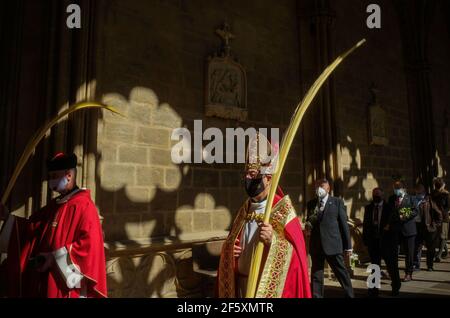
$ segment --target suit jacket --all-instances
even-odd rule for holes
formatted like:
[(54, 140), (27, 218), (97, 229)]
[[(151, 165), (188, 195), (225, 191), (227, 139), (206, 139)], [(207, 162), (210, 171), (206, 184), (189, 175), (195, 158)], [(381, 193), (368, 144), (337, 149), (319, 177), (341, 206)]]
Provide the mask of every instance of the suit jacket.
[[(418, 214), (418, 210), (415, 198), (407, 194), (406, 194), (403, 199), (399, 207), (396, 207), (395, 204), (397, 197), (393, 194), (389, 199), (389, 204), (391, 208), (396, 215), (395, 217), (399, 219), (400, 221), (400, 233), (404, 236), (412, 236), (417, 235), (417, 226), (415, 220)], [(400, 213), (398, 212), (403, 208), (411, 208), (411, 214), (408, 218), (404, 220), (400, 220)]]
[(426, 198), (418, 204), (419, 214), (421, 217), (421, 230), (427, 233), (433, 233), (437, 231), (439, 226), (441, 226), (443, 218), (442, 212), (436, 204), (436, 203), (431, 200), (430, 196), (426, 196)]
[(432, 200), (440, 211), (441, 214), (443, 219), (442, 222), (448, 223), (449, 221), (449, 214), (450, 196), (449, 192), (444, 189), (445, 190), (434, 190), (431, 195)]
[(308, 202), (307, 208), (308, 210), (308, 217), (307, 221), (311, 227), (311, 232), (309, 250), (311, 255), (322, 253), (326, 255), (333, 255), (342, 254), (344, 250), (352, 249), (349, 227), (347, 221), (347, 215), (345, 206), (343, 200), (335, 197), (329, 196), (323, 212), (318, 211), (318, 200), (317, 198)]
[(383, 201), (382, 211), (378, 233), (377, 235), (377, 229), (374, 225), (373, 221), (374, 209), (375, 205), (373, 202), (365, 206), (365, 210), (363, 224), (363, 240), (365, 245), (368, 246), (374, 242), (379, 240), (382, 245), (397, 245), (398, 241), (399, 225), (399, 219), (395, 215), (392, 210), (390, 205), (385, 201)]

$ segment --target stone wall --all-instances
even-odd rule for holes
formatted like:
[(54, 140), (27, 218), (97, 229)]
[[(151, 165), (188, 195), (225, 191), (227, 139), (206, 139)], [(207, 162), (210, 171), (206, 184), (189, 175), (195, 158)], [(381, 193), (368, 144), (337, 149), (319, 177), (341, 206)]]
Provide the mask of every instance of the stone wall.
[[(173, 164), (170, 157), (171, 146), (175, 144), (170, 138), (173, 128), (186, 127), (193, 133), (193, 119), (203, 119), (203, 130), (209, 127), (219, 127), (225, 133), (225, 127), (285, 127), (299, 98), (298, 47), (295, 7), (295, 1), (233, 1), (221, 2), (197, 1), (102, 1), (97, 22), (98, 28), (97, 61), (96, 68), (97, 98), (118, 108), (127, 118), (105, 113), (99, 125), (98, 136), (99, 160), (96, 202), (104, 219), (105, 236), (110, 248), (110, 289), (113, 295), (138, 295), (124, 291), (133, 278), (119, 277), (117, 266), (146, 275), (150, 272), (160, 270), (161, 262), (147, 262), (152, 256), (146, 252), (145, 246), (175, 249), (182, 245), (189, 259), (189, 247), (192, 242), (224, 237), (235, 213), (245, 199), (241, 181), (243, 165), (212, 164)], [(204, 74), (207, 57), (218, 49), (221, 40), (213, 33), (225, 20), (230, 24), (235, 37), (231, 44), (233, 51), (247, 72), (248, 84), (248, 121), (241, 122), (204, 116)], [(299, 147), (295, 146), (282, 184), (296, 202), (300, 192), (302, 176)], [(155, 282), (146, 276), (145, 281), (150, 285), (141, 290), (140, 296), (157, 296)], [(142, 247), (137, 249), (128, 248), (133, 245)], [(165, 296), (175, 295), (173, 290)]]
[[(409, 47), (408, 38), (402, 35), (399, 13), (394, 1), (379, 1), (382, 15), (382, 29), (369, 30), (365, 26), (366, 15), (365, 10), (370, 1), (350, 1), (347, 6), (336, 7), (336, 24), (335, 32), (336, 54), (343, 51), (364, 36), (368, 41), (363, 48), (342, 65), (342, 69), (336, 73), (336, 95), (338, 115), (339, 139), (342, 151), (342, 165), (344, 180), (344, 197), (349, 208), (349, 216), (363, 218), (363, 207), (371, 197), (371, 191), (376, 185), (384, 188), (387, 196), (392, 194), (392, 175), (403, 175), (411, 192), (419, 174), (416, 155), (413, 150), (412, 145), (420, 145), (419, 140), (427, 134), (416, 122), (411, 123), (411, 110), (414, 106), (412, 92), (408, 92), (406, 76), (406, 70), (411, 67), (405, 59), (403, 50)], [(444, 109), (449, 109), (449, 90), (445, 75), (449, 69), (444, 57), (449, 53), (448, 41), (443, 38), (449, 36), (445, 29), (443, 3), (439, 3), (435, 8), (432, 16), (430, 34), (423, 43), (428, 56), (431, 96), (431, 100), (421, 100), (422, 106), (431, 103), (435, 137), (430, 140), (436, 144), (437, 152), (436, 175), (447, 176), (450, 158), (444, 154), (443, 132), (445, 125)], [(389, 141), (387, 145), (370, 145), (369, 108), (372, 101), (370, 88), (373, 84), (377, 90), (377, 102), (386, 112), (386, 127)], [(411, 136), (411, 130), (418, 132), (418, 136)], [(423, 117), (415, 120), (426, 121), (425, 111)], [(407, 27), (405, 32), (418, 32)], [(418, 149), (418, 153), (427, 151)], [(348, 30), (353, 30), (350, 37)], [(414, 90), (422, 89), (416, 86)]]
[[(447, 178), (447, 185), (450, 181), (448, 178), (450, 171), (450, 97), (449, 81), (450, 67), (448, 61), (448, 57), (450, 54), (450, 43), (449, 39), (450, 25), (448, 14), (450, 11), (450, 4), (441, 0), (436, 7), (434, 17), (431, 23), (430, 29), (429, 46), (427, 51), (430, 57), (429, 63), (430, 71), (430, 85), (432, 101), (432, 117), (434, 124), (434, 135), (437, 151), (435, 156), (437, 167), (437, 174)], [(447, 32), (445, 32), (444, 25), (447, 25)]]
[[(97, 79), (98, 85), (97, 94), (104, 102), (117, 106), (127, 119), (106, 114), (99, 131), (99, 142), (101, 153), (99, 175), (101, 189), (98, 202), (103, 214), (134, 223), (139, 219), (145, 228), (130, 230), (131, 234), (108, 231), (107, 238), (112, 240), (150, 237), (226, 229), (230, 222), (229, 211), (235, 210), (244, 198), (240, 180), (242, 166), (192, 165), (181, 167), (171, 162), (170, 151), (172, 144), (170, 137), (173, 128), (185, 126), (192, 129), (194, 119), (204, 119), (204, 130), (212, 125), (220, 128), (244, 126), (264, 127), (269, 124), (279, 127), (286, 123), (298, 99), (297, 44), (293, 1), (276, 4), (271, 1), (272, 15), (265, 13), (269, 3), (253, 2), (244, 5), (230, 2), (221, 6), (207, 2), (192, 2), (164, 1), (160, 2), (120, 1), (108, 1), (99, 32), (101, 38), (98, 53)], [(243, 123), (213, 118), (205, 118), (203, 104), (204, 84), (204, 66), (207, 56), (215, 50), (220, 42), (213, 32), (225, 18), (230, 22), (236, 35), (233, 47), (247, 71), (249, 86), (249, 120)], [(152, 219), (159, 223), (178, 207), (177, 220), (167, 220), (167, 227), (153, 226), (145, 223), (145, 219)], [(198, 217), (189, 213), (199, 212)]]
[[(380, 186), (386, 189), (386, 196), (391, 194), (392, 175), (399, 174), (405, 178), (409, 186), (413, 184), (412, 158), (407, 95), (402, 52), (402, 42), (397, 15), (392, 1), (379, 1), (382, 15), (382, 29), (369, 30), (365, 24), (366, 16), (365, 9), (371, 1), (350, 1), (348, 6), (336, 6), (336, 54), (344, 51), (362, 38), (367, 38), (366, 45), (347, 59), (336, 74), (336, 95), (338, 115), (339, 138), (342, 154), (341, 160), (344, 179), (344, 198), (347, 204), (350, 216), (362, 219), (364, 205), (371, 199), (371, 192), (374, 187)], [(377, 101), (386, 112), (386, 128), (389, 141), (387, 145), (371, 145), (369, 133), (369, 107), (372, 99), (370, 89), (373, 85), (378, 89)], [(350, 37), (347, 30), (352, 30)]]
[[(81, 0), (84, 29), (72, 31), (65, 28), (65, 8), (70, 1), (50, 1), (40, 11), (32, 0), (19, 0), (6, 6), (9, 13), (2, 25), (2, 43), (6, 43), (2, 58), (7, 81), (1, 85), (2, 104), (0, 121), (8, 132), (0, 137), (2, 173), (0, 180), (2, 190), (26, 142), (43, 122), (75, 101), (94, 99), (116, 106), (125, 117), (93, 112), (72, 116), (59, 124), (37, 150), (19, 179), (9, 205), (11, 210), (27, 215), (47, 202), (45, 159), (53, 151), (76, 151), (80, 158), (80, 184), (93, 190), (95, 201), (103, 218), (106, 245), (109, 294), (113, 297), (190, 297), (211, 295), (212, 289), (204, 290), (206, 276), (193, 272), (193, 245), (212, 241), (220, 244), (245, 196), (242, 186), (243, 165), (173, 164), (169, 155), (174, 142), (169, 139), (173, 128), (186, 127), (192, 132), (194, 119), (203, 119), (203, 130), (209, 127), (278, 127), (284, 129), (301, 97), (328, 63), (364, 36), (368, 42), (344, 62), (324, 86), (307, 115), (290, 154), (281, 183), (302, 216), (305, 201), (313, 198), (313, 179), (325, 175), (333, 179), (335, 193), (346, 200), (349, 217), (362, 219), (362, 206), (368, 202), (372, 188), (378, 185), (390, 191), (391, 175), (402, 174), (411, 187), (418, 172), (415, 167), (432, 158), (434, 173), (448, 177), (450, 153), (443, 133), (450, 131), (449, 114), (449, 5), (443, 1), (428, 1), (432, 14), (415, 14), (405, 1), (379, 0), (382, 11), (382, 29), (373, 31), (366, 28), (366, 7), (371, 1), (350, 0), (340, 3), (327, 0), (249, 0), (245, 1), (169, 0)], [(240, 122), (204, 116), (204, 78), (206, 58), (218, 49), (221, 40), (213, 33), (226, 20), (236, 37), (231, 44), (232, 50), (247, 71), (249, 120)], [(378, 89), (377, 101), (386, 112), (387, 146), (370, 145), (368, 114), (372, 83)], [(425, 24), (410, 32), (401, 22), (422, 18)], [(437, 152), (420, 157), (418, 146), (429, 142)], [(408, 48), (415, 48), (422, 60), (411, 68)], [(411, 116), (421, 112), (432, 115), (424, 126), (416, 126), (419, 118)]]
[[(237, 209), (245, 198), (241, 183), (242, 166), (194, 164), (174, 165), (170, 159), (170, 135), (173, 128), (186, 127), (193, 132), (193, 119), (203, 119), (203, 128), (218, 127), (223, 130), (227, 127), (285, 127), (299, 99), (328, 61), (319, 55), (328, 54), (330, 60), (364, 37), (368, 43), (341, 65), (317, 99), (315, 109), (309, 114), (293, 148), (282, 183), (301, 213), (305, 202), (312, 198), (312, 179), (330, 171), (336, 173), (334, 182), (345, 201), (351, 218), (362, 219), (364, 206), (370, 200), (372, 188), (382, 186), (390, 196), (392, 175), (401, 174), (411, 188), (415, 181), (413, 141), (411, 133), (410, 110), (403, 47), (407, 39), (401, 34), (400, 23), (394, 1), (381, 1), (382, 29), (370, 31), (365, 25), (367, 1), (355, 1), (338, 6), (326, 5), (325, 13), (317, 9), (315, 1), (258, 1), (215, 3), (204, 1), (104, 2), (105, 9), (98, 15), (97, 94), (103, 101), (116, 106), (126, 115), (126, 119), (106, 114), (99, 126), (99, 146), (100, 154), (96, 200), (103, 216), (105, 233), (110, 249), (109, 271), (112, 295), (129, 296), (135, 295), (158, 296), (198, 295), (199, 275), (187, 275), (191, 289), (176, 289), (176, 264), (183, 264), (185, 270), (191, 270), (191, 243), (223, 238)], [(247, 71), (249, 116), (246, 122), (204, 117), (204, 72), (206, 57), (217, 49), (220, 42), (213, 32), (226, 19), (236, 36), (231, 47)], [(434, 108), (442, 112), (448, 99), (441, 79), (445, 69), (441, 48), (445, 48), (444, 42), (434, 41), (430, 52), (431, 78), (433, 82)], [(376, 101), (386, 113), (385, 123), (388, 140), (387, 145), (371, 145), (369, 130), (369, 107), (372, 101), (371, 88), (376, 88)], [(140, 283), (139, 293), (126, 291), (130, 278), (116, 276), (118, 266), (138, 277), (145, 274), (146, 287)], [(439, 134), (445, 123), (441, 117), (434, 122), (438, 153), (444, 153)], [(441, 175), (445, 175), (449, 157), (440, 155)], [(336, 117), (326, 117), (327, 106)], [(159, 254), (162, 250), (170, 250), (170, 257)], [(326, 148), (324, 144), (336, 141), (337, 145)], [(442, 28), (442, 20), (434, 27)]]

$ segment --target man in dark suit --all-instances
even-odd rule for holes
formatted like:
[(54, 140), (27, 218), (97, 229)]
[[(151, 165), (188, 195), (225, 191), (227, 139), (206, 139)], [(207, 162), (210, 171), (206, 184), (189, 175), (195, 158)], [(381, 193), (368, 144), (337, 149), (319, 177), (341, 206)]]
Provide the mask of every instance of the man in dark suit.
[(438, 230), (442, 223), (442, 213), (436, 203), (432, 201), (430, 196), (426, 194), (426, 190), (423, 184), (417, 184), (415, 189), (416, 193), (416, 198), (419, 215), (421, 221), (418, 226), (418, 237), (420, 234), (420, 238), (418, 241), (425, 244), (428, 253), (426, 254), (428, 271), (433, 271), (433, 263), (438, 240), (439, 231)]
[(450, 194), (446, 189), (444, 179), (436, 177), (433, 182), (434, 189), (431, 196), (434, 203), (436, 207), (440, 212), (442, 216), (442, 221), (441, 225), (439, 229), (439, 239), (438, 246), (439, 250), (434, 261), (439, 262), (444, 258), (446, 258), (448, 253), (447, 243), (449, 226), (450, 214)]
[(394, 214), (398, 215), (400, 222), (400, 236), (405, 252), (405, 276), (403, 280), (405, 282), (411, 281), (412, 279), (416, 234), (417, 236), (417, 228), (415, 219), (418, 214), (417, 206), (414, 197), (407, 194), (405, 183), (401, 180), (396, 180), (393, 185), (394, 193), (389, 199), (389, 204)]
[(310, 233), (310, 238), (309, 251), (312, 259), (311, 278), (311, 283), (312, 293), (314, 298), (323, 298), (324, 292), (324, 264), (326, 259), (343, 289), (346, 297), (354, 298), (354, 294), (349, 273), (344, 262), (344, 250), (347, 257), (351, 255), (352, 248), (345, 204), (341, 199), (329, 195), (330, 189), (329, 183), (325, 178), (316, 182), (316, 190), (317, 198), (308, 203), (308, 217), (306, 225)]
[[(372, 192), (372, 202), (365, 207), (363, 226), (363, 243), (367, 246), (372, 265), (373, 264), (381, 265), (381, 259), (384, 259), (391, 280), (392, 294), (394, 296), (398, 295), (401, 285), (398, 264), (398, 247), (399, 225), (399, 221), (392, 212), (388, 203), (384, 201), (384, 194), (382, 188), (375, 188)], [(378, 288), (373, 288), (369, 290), (369, 296), (374, 297), (378, 297)]]

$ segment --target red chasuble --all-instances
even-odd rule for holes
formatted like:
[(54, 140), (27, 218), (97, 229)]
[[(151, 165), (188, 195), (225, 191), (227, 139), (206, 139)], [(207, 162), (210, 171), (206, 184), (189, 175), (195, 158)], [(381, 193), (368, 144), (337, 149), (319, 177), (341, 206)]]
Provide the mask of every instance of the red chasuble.
[[(311, 292), (309, 279), (307, 258), (304, 238), (300, 222), (288, 196), (283, 196), (276, 194), (274, 200), (270, 220), (274, 230), (271, 246), (265, 247), (262, 268), (256, 294), (256, 298), (311, 298)], [(249, 210), (250, 200), (247, 200), (239, 211), (235, 219), (229, 235), (223, 246), (219, 266), (216, 293), (219, 298), (231, 298), (238, 297), (236, 288), (238, 279), (237, 262), (233, 255), (233, 246), (240, 236), (244, 226), (249, 217)]]
[[(17, 218), (10, 239), (8, 251), (7, 265), (9, 282), (9, 297), (47, 297), (52, 298), (107, 297), (106, 278), (106, 270), (102, 230), (96, 207), (90, 197), (90, 190), (79, 190), (58, 201), (54, 199), (45, 207), (32, 215), (29, 219)], [(55, 260), (54, 266), (47, 272), (41, 273), (34, 268), (30, 259), (41, 253), (49, 253), (53, 253)]]

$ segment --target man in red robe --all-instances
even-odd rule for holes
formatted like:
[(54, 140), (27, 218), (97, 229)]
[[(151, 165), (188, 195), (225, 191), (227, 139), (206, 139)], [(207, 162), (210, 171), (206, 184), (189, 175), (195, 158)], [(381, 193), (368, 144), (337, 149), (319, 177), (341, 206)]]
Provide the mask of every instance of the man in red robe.
[(0, 206), (0, 216), (7, 221), (2, 234), (3, 246), (7, 246), (6, 270), (8, 282), (8, 297), (89, 298), (96, 298), (107, 297), (105, 260), (103, 238), (99, 216), (95, 205), (91, 199), (89, 190), (78, 188), (76, 184), (76, 173), (77, 159), (75, 155), (67, 155), (60, 153), (48, 162), (49, 182), (50, 189), (61, 194), (55, 199), (51, 200), (49, 204), (26, 219), (6, 214), (5, 206)]
[[(255, 139), (251, 139), (248, 147), (245, 180), (245, 188), (249, 197), (240, 208), (234, 221), (228, 237), (223, 246), (218, 270), (217, 289), (217, 296), (222, 298), (245, 297), (252, 258), (253, 253), (259, 240), (265, 245), (256, 294), (256, 298), (311, 298), (311, 293), (308, 272), (307, 258), (304, 238), (301, 225), (290, 200), (289, 196), (285, 196), (279, 187), (274, 199), (269, 223), (262, 223), (275, 160), (269, 159), (272, 147), (264, 136), (257, 135)], [(269, 156), (260, 155), (260, 142), (265, 142), (269, 147)]]

